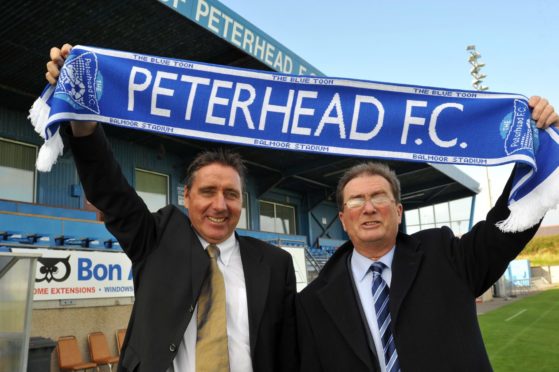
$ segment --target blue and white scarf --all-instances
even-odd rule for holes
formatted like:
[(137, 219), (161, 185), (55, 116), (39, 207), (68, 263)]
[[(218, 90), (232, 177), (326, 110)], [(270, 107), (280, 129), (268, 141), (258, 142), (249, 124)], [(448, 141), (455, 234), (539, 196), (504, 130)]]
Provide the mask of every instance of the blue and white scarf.
[(481, 92), (383, 83), (350, 79), (288, 75), (272, 72), (256, 71), (76, 45), (62, 68), (56, 87), (47, 87), (30, 111), (30, 118), (36, 130), (45, 140), (38, 157), (37, 169), (48, 172), (62, 151), (62, 142), (58, 133), (59, 122), (69, 120), (94, 121), (152, 132), (259, 147), (407, 161), (491, 166), (513, 162), (517, 163), (513, 189), (509, 197), (510, 218), (497, 224), (504, 231), (522, 231), (538, 223), (545, 213), (559, 203), (559, 136), (556, 129), (538, 130), (531, 119), (526, 97), (521, 95)]

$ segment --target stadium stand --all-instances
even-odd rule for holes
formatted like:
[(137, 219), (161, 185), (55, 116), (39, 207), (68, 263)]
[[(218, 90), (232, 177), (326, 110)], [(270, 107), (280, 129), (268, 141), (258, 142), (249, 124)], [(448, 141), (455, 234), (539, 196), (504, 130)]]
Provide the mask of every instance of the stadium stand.
[(105, 249), (121, 251), (120, 245), (114, 236), (107, 231), (103, 223), (96, 220), (96, 212), (50, 207), (25, 203), (5, 201), (0, 201), (0, 205), (5, 209), (0, 212), (0, 244), (5, 246), (33, 248), (76, 248)]

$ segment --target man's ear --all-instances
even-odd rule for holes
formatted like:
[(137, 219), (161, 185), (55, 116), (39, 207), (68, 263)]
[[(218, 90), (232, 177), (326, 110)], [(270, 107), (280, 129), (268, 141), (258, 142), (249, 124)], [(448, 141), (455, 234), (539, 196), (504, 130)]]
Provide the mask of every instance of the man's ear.
[(398, 224), (401, 224), (402, 220), (403, 212), (403, 206), (400, 202), (397, 206), (397, 213), (399, 218), (398, 219)]
[(343, 212), (339, 212), (338, 217), (344, 231), (347, 232), (346, 228), (344, 224), (343, 216)]
[(183, 193), (184, 199), (184, 206), (187, 210), (189, 207), (189, 191), (187, 187), (185, 185), (184, 191), (184, 195)]

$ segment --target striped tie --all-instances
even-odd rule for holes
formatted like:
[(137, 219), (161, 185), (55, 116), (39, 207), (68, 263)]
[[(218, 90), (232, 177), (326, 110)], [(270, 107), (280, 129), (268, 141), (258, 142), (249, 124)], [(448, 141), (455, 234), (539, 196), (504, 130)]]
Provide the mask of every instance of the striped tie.
[(391, 318), (389, 308), (389, 289), (386, 283), (381, 276), (382, 272), (386, 266), (383, 262), (374, 262), (370, 268), (373, 274), (372, 292), (375, 310), (383, 348), (387, 372), (393, 372), (400, 371), (399, 362), (394, 340), (390, 326)]

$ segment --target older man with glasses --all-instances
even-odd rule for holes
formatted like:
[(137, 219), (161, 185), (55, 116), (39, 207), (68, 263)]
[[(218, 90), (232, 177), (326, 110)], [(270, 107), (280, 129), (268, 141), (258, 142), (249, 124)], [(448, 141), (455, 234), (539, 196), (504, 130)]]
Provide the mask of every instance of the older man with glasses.
[[(475, 299), (493, 285), (536, 232), (538, 226), (516, 233), (504, 233), (494, 225), (509, 215), (507, 200), (511, 187), (512, 176), (498, 201), (486, 218), (461, 237), (456, 237), (449, 227), (434, 228), (408, 235), (398, 231), (402, 219), (403, 207), (401, 203), (399, 182), (394, 172), (386, 165), (377, 163), (364, 163), (351, 168), (338, 182), (337, 201), (341, 223), (350, 240), (339, 248), (326, 264), (318, 277), (298, 295), (296, 301), (299, 352), (302, 372), (319, 371), (490, 371), (491, 367), (477, 321)], [(559, 122), (553, 109), (546, 100), (534, 97), (529, 101), (533, 111), (532, 117), (545, 127)]]

